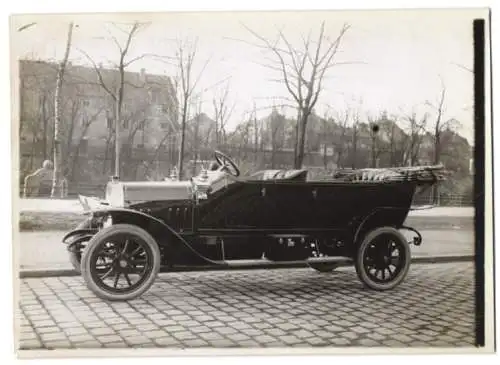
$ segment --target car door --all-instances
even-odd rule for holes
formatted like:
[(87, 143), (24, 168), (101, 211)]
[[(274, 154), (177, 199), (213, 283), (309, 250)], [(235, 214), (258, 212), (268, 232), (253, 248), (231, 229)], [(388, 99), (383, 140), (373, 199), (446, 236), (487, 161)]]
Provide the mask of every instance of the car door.
[(267, 217), (267, 203), (265, 199), (265, 189), (263, 189), (263, 183), (259, 181), (252, 181), (250, 182), (238, 182), (230, 185), (211, 196), (205, 201), (200, 203), (197, 208), (197, 225), (200, 229), (237, 230), (252, 230), (265, 228)]
[(314, 225), (311, 215), (313, 207), (314, 191), (307, 183), (301, 183), (285, 181), (276, 181), (269, 184), (263, 184), (266, 191), (267, 207), (274, 207), (267, 212), (273, 216), (268, 217), (268, 226), (280, 229), (292, 229), (309, 228)]

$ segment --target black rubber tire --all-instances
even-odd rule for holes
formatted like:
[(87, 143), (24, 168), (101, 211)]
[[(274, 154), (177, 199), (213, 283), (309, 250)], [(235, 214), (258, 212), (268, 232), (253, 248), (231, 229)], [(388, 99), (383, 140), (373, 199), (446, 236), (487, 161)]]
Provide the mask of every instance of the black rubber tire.
[(336, 269), (342, 265), (340, 265), (336, 263), (330, 263), (324, 262), (326, 263), (309, 263), (308, 265), (313, 269), (318, 272), (325, 273), (330, 273), (336, 270)]
[[(81, 267), (81, 272), (88, 288), (101, 299), (112, 301), (126, 301), (134, 299), (140, 296), (152, 286), (160, 269), (161, 263), (160, 251), (157, 243), (151, 235), (143, 229), (135, 225), (123, 224), (117, 224), (101, 230), (90, 240), (82, 256)], [(153, 264), (152, 268), (144, 282), (138, 287), (131, 291), (118, 294), (107, 291), (96, 284), (91, 273), (91, 259), (93, 251), (97, 248), (102, 241), (113, 235), (122, 233), (129, 234), (136, 236), (147, 243), (152, 253)]]
[[(403, 282), (407, 275), (408, 274), (411, 262), (411, 253), (409, 245), (403, 234), (393, 227), (380, 227), (368, 233), (364, 238), (356, 253), (355, 263), (355, 267), (358, 277), (364, 285), (371, 289), (379, 291), (391, 290)], [(382, 234), (389, 234), (399, 241), (404, 250), (405, 261), (401, 270), (393, 280), (387, 283), (379, 283), (371, 279), (367, 273), (364, 264), (364, 255), (366, 250), (372, 241)]]

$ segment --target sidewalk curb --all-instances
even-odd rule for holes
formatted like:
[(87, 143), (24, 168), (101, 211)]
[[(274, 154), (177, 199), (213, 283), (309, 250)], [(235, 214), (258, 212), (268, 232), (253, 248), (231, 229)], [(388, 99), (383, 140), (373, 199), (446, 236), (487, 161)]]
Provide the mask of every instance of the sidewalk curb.
[[(224, 266), (216, 267), (181, 267), (162, 272), (159, 273), (162, 274), (172, 272), (203, 271), (219, 271), (224, 270), (228, 271), (241, 270), (264, 269), (293, 268), (302, 268), (307, 267), (307, 264), (301, 265), (281, 265), (277, 264), (277, 265), (237, 267), (229, 268)], [(72, 269), (28, 269), (19, 271), (19, 279), (32, 278), (65, 277), (70, 277), (79, 276), (81, 274)], [(474, 255), (446, 255), (444, 256), (418, 256), (412, 258), (412, 264), (428, 264), (469, 262), (474, 261), (475, 257)], [(352, 266), (352, 263), (347, 262), (348, 258), (345, 262), (340, 264), (341, 267), (345, 267)]]

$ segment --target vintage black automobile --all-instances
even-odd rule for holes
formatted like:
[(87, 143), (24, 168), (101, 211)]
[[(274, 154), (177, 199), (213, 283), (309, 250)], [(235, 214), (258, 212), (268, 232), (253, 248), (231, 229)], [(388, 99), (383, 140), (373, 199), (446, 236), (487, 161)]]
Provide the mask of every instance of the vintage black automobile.
[[(265, 170), (243, 178), (237, 166), (226, 154), (216, 151), (215, 158), (218, 167), (186, 181), (130, 182), (110, 181), (106, 188), (105, 199), (90, 211), (90, 216), (78, 227), (64, 237), (74, 266), (79, 269), (89, 289), (102, 298), (109, 300), (128, 300), (138, 297), (150, 288), (160, 270), (165, 271), (188, 265), (195, 266), (242, 267), (261, 264), (291, 264), (302, 263), (322, 272), (332, 272), (340, 263), (347, 261), (354, 263), (358, 277), (367, 287), (377, 290), (393, 289), (405, 279), (411, 262), (410, 243), (419, 245), (422, 240), (418, 231), (404, 225), (416, 189), (431, 186), (441, 179), (442, 166), (435, 166), (391, 169), (375, 169), (339, 171), (329, 179), (314, 181), (307, 179), (308, 170)], [(405, 229), (413, 233), (413, 239), (409, 240), (400, 232)], [(81, 197), (82, 204), (87, 205), (85, 197)]]

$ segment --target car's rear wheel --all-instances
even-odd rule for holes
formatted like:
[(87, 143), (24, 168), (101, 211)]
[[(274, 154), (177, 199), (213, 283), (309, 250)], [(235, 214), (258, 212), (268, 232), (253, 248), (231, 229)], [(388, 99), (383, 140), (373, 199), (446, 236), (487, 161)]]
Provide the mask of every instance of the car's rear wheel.
[(392, 289), (400, 284), (406, 277), (408, 273), (411, 261), (411, 254), (409, 245), (405, 237), (396, 229), (392, 227), (382, 227), (374, 230), (367, 234), (359, 247), (356, 255), (355, 266), (358, 277), (369, 288), (382, 291)]
[(313, 269), (316, 271), (323, 273), (330, 273), (336, 270), (340, 265), (336, 263), (309, 263), (308, 265)]
[(160, 269), (160, 251), (158, 245), (152, 236), (140, 227), (126, 224), (117, 224), (99, 231), (89, 242), (82, 256), (81, 267), (82, 275), (89, 289), (95, 293), (100, 298), (112, 301), (125, 301), (139, 297), (151, 287)]

